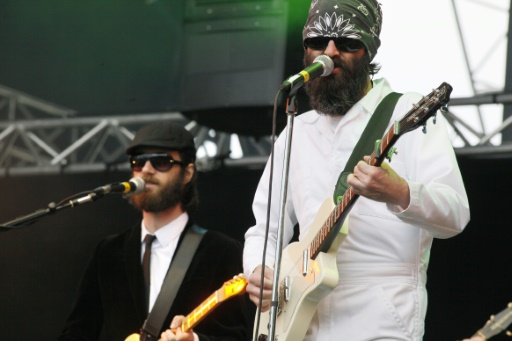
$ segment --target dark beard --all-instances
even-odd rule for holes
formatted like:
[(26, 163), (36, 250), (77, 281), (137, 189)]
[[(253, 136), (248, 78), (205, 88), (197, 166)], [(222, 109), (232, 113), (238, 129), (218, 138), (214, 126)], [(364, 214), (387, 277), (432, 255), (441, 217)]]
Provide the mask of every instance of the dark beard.
[[(369, 72), (368, 71), (368, 58), (365, 53), (364, 57), (358, 60), (354, 59), (354, 62), (351, 68), (344, 60), (337, 59), (333, 59), (334, 67), (340, 67), (342, 72), (337, 74), (319, 78), (309, 83), (306, 83), (305, 89), (310, 101), (311, 107), (320, 113), (335, 117), (344, 115), (362, 98), (367, 85)], [(305, 59), (305, 64), (311, 64), (306, 54)]]
[[(168, 183), (163, 187), (160, 188), (158, 192), (154, 193), (147, 192), (145, 191), (139, 194), (131, 195), (128, 199), (130, 204), (139, 210), (149, 212), (160, 212), (164, 211), (181, 203), (183, 193), (184, 181), (184, 173), (182, 170), (176, 182)], [(151, 179), (144, 178), (146, 183), (152, 183)]]

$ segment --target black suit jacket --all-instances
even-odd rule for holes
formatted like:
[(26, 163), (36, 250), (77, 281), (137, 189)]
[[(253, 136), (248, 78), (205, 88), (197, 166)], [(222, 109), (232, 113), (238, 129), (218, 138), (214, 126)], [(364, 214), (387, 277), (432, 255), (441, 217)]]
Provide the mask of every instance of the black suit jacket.
[[(141, 262), (141, 230), (139, 224), (125, 232), (105, 238), (98, 245), (81, 283), (78, 298), (61, 335), (59, 340), (98, 340), (103, 332), (103, 340), (122, 341), (132, 333), (139, 333), (146, 318), (144, 286)], [(162, 331), (168, 328), (174, 315), (187, 315), (212, 293), (221, 287), (225, 281), (242, 272), (242, 248), (240, 243), (216, 232), (208, 231), (203, 237), (186, 274), (163, 326)], [(250, 316), (248, 300), (245, 294), (226, 300), (194, 328), (201, 341), (206, 340), (246, 340), (250, 338), (249, 324)], [(178, 247), (182, 247), (183, 232)], [(191, 227), (190, 220), (186, 229)]]

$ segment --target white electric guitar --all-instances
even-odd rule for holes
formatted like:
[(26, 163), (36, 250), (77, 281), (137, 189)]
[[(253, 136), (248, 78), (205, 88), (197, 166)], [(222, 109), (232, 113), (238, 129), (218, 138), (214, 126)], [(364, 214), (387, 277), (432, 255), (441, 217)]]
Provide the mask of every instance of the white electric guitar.
[[(279, 283), (279, 298), (275, 328), (275, 340), (282, 341), (296, 341), (303, 340), (319, 302), (334, 289), (339, 279), (336, 262), (336, 254), (339, 247), (348, 234), (348, 227), (343, 224), (350, 210), (358, 197), (349, 186), (338, 204), (334, 205), (332, 198), (327, 198), (322, 205), (308, 233), (298, 242), (291, 243), (283, 250)], [(377, 141), (375, 150), (370, 157), (369, 164), (378, 167), (387, 157), (390, 161), (396, 149), (392, 147), (400, 136), (421, 126), (426, 127), (426, 121), (448, 102), (452, 88), (448, 83), (443, 83), (421, 100), (400, 120), (395, 122), (381, 140)], [(270, 320), (270, 310), (261, 314), (259, 322), (257, 314), (254, 328), (257, 341), (265, 341), (268, 337), (268, 328)]]

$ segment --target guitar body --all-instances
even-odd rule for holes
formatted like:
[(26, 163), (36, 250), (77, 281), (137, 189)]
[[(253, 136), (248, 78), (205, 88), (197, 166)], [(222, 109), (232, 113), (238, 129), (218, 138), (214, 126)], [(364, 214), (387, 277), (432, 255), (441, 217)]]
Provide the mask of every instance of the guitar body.
[[(342, 230), (337, 236), (333, 245), (326, 254), (322, 252), (314, 259), (308, 259), (307, 273), (304, 277), (302, 272), (303, 266), (303, 251), (308, 249), (315, 235), (335, 206), (330, 197), (323, 203), (314, 221), (305, 237), (300, 241), (289, 244), (283, 251), (279, 283), (280, 283), (280, 300), (276, 324), (276, 340), (283, 341), (294, 341), (303, 340), (319, 302), (332, 291), (337, 284), (339, 279), (336, 261), (336, 250), (346, 237), (346, 230)], [(261, 314), (259, 326), (259, 334), (267, 335), (270, 318), (270, 311)], [(284, 284), (288, 277), (289, 300), (284, 299)]]
[(140, 335), (136, 333), (130, 335), (124, 340), (127, 341), (140, 341)]

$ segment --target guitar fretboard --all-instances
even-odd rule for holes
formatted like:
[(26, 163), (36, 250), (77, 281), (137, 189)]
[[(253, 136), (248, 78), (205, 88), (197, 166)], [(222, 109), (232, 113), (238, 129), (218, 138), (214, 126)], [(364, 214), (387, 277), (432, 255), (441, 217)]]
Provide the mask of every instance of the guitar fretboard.
[(181, 329), (185, 332), (189, 330), (195, 326), (203, 318), (219, 303), (217, 291), (212, 294), (189, 314), (185, 318), (182, 323)]
[[(359, 196), (354, 193), (352, 186), (349, 186), (346, 190), (341, 200), (335, 207), (314, 238), (310, 245), (310, 254), (312, 259), (315, 259), (319, 252), (329, 248), (335, 238), (332, 236), (340, 231), (334, 231), (334, 228), (339, 219), (349, 206), (354, 203)], [(397, 124), (393, 124), (384, 136), (379, 146), (378, 154), (374, 151), (370, 156), (368, 164), (375, 166), (379, 166), (383, 161), (385, 154), (396, 138), (397, 136), (396, 130), (399, 130)], [(326, 244), (328, 240), (330, 243)]]

